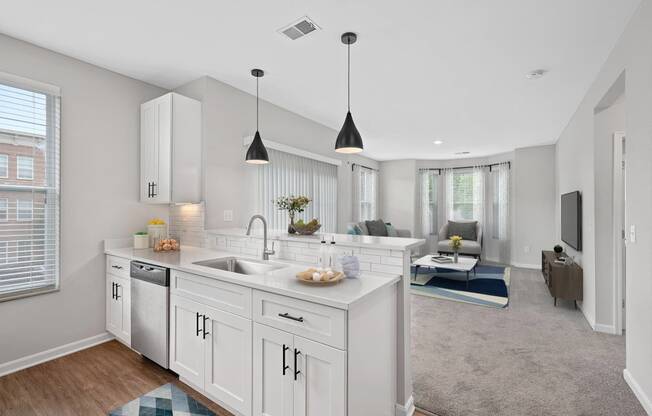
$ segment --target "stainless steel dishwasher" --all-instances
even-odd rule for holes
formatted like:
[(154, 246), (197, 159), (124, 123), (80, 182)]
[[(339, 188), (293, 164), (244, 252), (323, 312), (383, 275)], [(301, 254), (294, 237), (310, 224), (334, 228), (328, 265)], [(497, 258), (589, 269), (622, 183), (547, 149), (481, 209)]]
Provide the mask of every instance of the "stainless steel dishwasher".
[(167, 369), (169, 365), (169, 269), (132, 260), (130, 269), (131, 283), (131, 347), (139, 353)]

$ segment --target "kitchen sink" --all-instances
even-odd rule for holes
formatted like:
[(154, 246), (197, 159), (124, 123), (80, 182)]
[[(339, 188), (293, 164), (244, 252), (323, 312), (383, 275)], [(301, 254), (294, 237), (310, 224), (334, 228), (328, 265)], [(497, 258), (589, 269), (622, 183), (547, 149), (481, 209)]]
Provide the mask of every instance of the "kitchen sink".
[(280, 264), (235, 257), (226, 257), (222, 258), (213, 259), (196, 262), (192, 264), (245, 275), (252, 275), (265, 274), (271, 271), (284, 268), (289, 266)]

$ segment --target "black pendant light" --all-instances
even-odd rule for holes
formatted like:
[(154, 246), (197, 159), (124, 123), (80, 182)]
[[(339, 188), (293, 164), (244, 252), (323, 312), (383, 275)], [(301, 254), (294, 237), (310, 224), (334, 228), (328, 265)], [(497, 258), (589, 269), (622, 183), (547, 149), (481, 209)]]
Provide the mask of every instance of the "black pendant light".
[(246, 156), (246, 162), (252, 164), (265, 164), (269, 163), (269, 159), (267, 151), (263, 143), (258, 129), (259, 119), (259, 78), (264, 77), (264, 71), (260, 69), (252, 69), (251, 72), (252, 76), (256, 77), (256, 127), (257, 127), (254, 138), (247, 151)]
[(360, 153), (363, 149), (363, 144), (362, 139), (353, 121), (350, 110), (350, 45), (356, 42), (357, 38), (356, 34), (351, 32), (347, 32), (341, 35), (341, 42), (347, 45), (347, 114), (343, 125), (337, 137), (335, 147), (335, 151), (341, 153)]

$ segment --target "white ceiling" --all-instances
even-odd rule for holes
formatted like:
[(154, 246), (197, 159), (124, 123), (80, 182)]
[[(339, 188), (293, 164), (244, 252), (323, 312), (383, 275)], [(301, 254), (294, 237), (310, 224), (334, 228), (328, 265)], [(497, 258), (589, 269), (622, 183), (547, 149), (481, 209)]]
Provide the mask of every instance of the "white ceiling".
[[(5, 3), (0, 14), (0, 32), (163, 87), (172, 88), (206, 74), (253, 94), (256, 86), (248, 71), (255, 66), (267, 71), (261, 85), (262, 98), (338, 130), (346, 114), (346, 47), (340, 43), (340, 33), (351, 30), (359, 33), (358, 43), (352, 46), (352, 113), (365, 142), (365, 155), (380, 160), (409, 158), (428, 159), (451, 159), (460, 151), (471, 151), (466, 157), (477, 157), (555, 141), (590, 85), (641, 0), (354, 0), (251, 0), (247, 1), (219, 0), (118, 0), (104, 1), (72, 0), (24, 0)], [(277, 30), (306, 14), (324, 29), (294, 42), (278, 34)], [(543, 79), (527, 80), (524, 74), (539, 67), (550, 71)], [(445, 143), (437, 146), (431, 142), (441, 138)]]

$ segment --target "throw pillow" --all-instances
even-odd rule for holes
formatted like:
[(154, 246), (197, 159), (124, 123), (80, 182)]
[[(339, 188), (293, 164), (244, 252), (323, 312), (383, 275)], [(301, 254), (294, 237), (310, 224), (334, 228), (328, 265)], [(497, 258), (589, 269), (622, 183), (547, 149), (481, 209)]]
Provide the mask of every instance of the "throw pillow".
[(387, 223), (386, 226), (387, 232), (387, 236), (390, 237), (398, 237), (398, 234), (395, 228), (391, 223)]
[(381, 219), (377, 220), (371, 221), (365, 221), (370, 236), (388, 236), (387, 228), (384, 221)]
[(477, 221), (459, 222), (452, 221), (448, 221), (448, 226), (447, 239), (454, 235), (457, 235), (461, 237), (465, 240), (476, 241), (477, 239), (477, 235), (476, 231)]
[(358, 223), (357, 222), (357, 226), (360, 230), (360, 234), (363, 235), (370, 235), (365, 221), (362, 221)]

